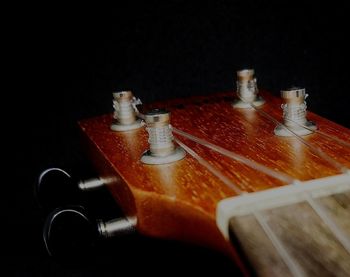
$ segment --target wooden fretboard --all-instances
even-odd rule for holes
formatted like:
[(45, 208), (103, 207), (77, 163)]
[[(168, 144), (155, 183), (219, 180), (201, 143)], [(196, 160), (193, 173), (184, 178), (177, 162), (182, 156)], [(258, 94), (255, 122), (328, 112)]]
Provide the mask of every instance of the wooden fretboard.
[[(238, 247), (247, 260), (254, 272), (259, 276), (350, 276), (350, 254), (346, 248), (350, 240), (350, 180), (342, 185), (342, 189), (337, 189), (337, 185), (329, 186), (333, 190), (329, 192), (316, 192), (312, 190), (304, 192), (292, 192), (279, 197), (278, 203), (274, 203), (273, 197), (269, 199), (265, 197), (262, 203), (258, 200), (246, 204), (251, 207), (251, 212), (237, 210), (237, 214), (229, 219), (229, 230), (232, 243)], [(344, 237), (345, 241), (341, 242), (327, 223), (314, 208), (321, 210), (336, 228)], [(272, 240), (266, 227), (272, 231)], [(285, 205), (282, 198), (286, 198)], [(237, 206), (236, 209), (244, 209)], [(265, 201), (270, 203), (263, 203)]]

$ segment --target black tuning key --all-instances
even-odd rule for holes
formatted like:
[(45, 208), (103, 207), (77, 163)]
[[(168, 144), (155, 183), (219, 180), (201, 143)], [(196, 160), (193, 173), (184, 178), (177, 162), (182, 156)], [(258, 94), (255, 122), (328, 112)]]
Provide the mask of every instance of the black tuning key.
[(64, 258), (75, 257), (80, 257), (84, 258), (90, 255), (97, 241), (102, 238), (108, 238), (127, 235), (135, 232), (135, 222), (125, 218), (118, 218), (107, 221), (99, 220), (95, 220), (90, 216), (85, 208), (81, 206), (68, 206), (64, 207), (58, 208), (49, 214), (45, 221), (43, 231), (43, 237), (46, 249), (49, 255), (52, 256)]
[(102, 180), (98, 178), (90, 179), (82, 181), (76, 178), (63, 169), (54, 167), (44, 170), (39, 176), (37, 182), (35, 185), (35, 196), (39, 203), (41, 207), (47, 209), (51, 210), (56, 207), (63, 205), (69, 205), (79, 203), (81, 198), (81, 192), (94, 190), (103, 186), (104, 184)]

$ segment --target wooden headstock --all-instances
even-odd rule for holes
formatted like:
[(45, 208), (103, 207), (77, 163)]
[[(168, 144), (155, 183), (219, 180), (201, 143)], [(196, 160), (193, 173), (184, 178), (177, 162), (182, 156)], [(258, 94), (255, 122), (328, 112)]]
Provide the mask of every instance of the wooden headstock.
[[(140, 161), (142, 154), (149, 148), (147, 131), (143, 128), (122, 132), (111, 131), (110, 126), (113, 120), (112, 114), (109, 114), (79, 122), (87, 152), (105, 184), (128, 218), (136, 224), (136, 229), (142, 234), (154, 237), (187, 241), (207, 246), (231, 255), (241, 267), (243, 272), (247, 272), (236, 250), (227, 240), (219, 229), (217, 223), (217, 206), (220, 201), (238, 195), (232, 189), (189, 154), (183, 159), (173, 163), (158, 165), (147, 165)], [(269, 120), (254, 109), (236, 109), (232, 107), (235, 97), (233, 91), (205, 96), (201, 96), (175, 100), (149, 105), (146, 109), (165, 108), (171, 112), (171, 126), (238, 154), (276, 171), (284, 173), (300, 181), (313, 180), (340, 174), (339, 169), (331, 163), (313, 152), (306, 144), (294, 137), (282, 137), (274, 135), (275, 122)], [(282, 181), (267, 175), (240, 162), (231, 159), (190, 140), (173, 134), (182, 142), (219, 171), (242, 191), (249, 192), (263, 191), (288, 184)], [(314, 133), (302, 138), (308, 143), (319, 149), (338, 163), (350, 169), (350, 148), (318, 133)], [(317, 123), (318, 129), (324, 133), (350, 144), (350, 130), (310, 112), (307, 119)], [(258, 108), (282, 123), (281, 100), (266, 92), (261, 92), (266, 103)]]

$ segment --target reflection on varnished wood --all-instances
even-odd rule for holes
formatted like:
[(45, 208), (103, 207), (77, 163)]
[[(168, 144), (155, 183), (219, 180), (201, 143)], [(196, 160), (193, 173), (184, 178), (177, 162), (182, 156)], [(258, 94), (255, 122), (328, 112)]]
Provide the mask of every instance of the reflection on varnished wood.
[[(141, 154), (148, 149), (148, 136), (146, 131), (142, 129), (121, 133), (111, 131), (109, 127), (113, 119), (111, 114), (81, 121), (80, 125), (88, 146), (88, 152), (99, 171), (105, 176), (119, 175), (120, 182), (108, 185), (110, 190), (126, 214), (131, 214), (137, 216), (137, 228), (142, 233), (153, 236), (190, 241), (228, 252), (238, 260), (236, 254), (223, 238), (216, 225), (215, 220), (216, 205), (220, 200), (234, 196), (234, 192), (189, 155), (175, 164), (157, 166), (146, 165), (140, 162)], [(340, 173), (334, 166), (316, 155), (294, 138), (282, 138), (274, 135), (275, 124), (253, 110), (232, 109), (233, 92), (203, 97), (193, 97), (186, 100), (176, 100), (150, 105), (144, 109), (165, 107), (171, 111), (171, 124), (177, 128), (253, 160), (277, 171), (283, 172), (297, 179), (308, 180), (334, 175)], [(184, 138), (177, 137), (219, 170), (243, 190), (248, 192), (263, 190), (285, 184), (264, 174), (216, 153)], [(330, 156), (350, 168), (350, 149), (315, 133), (304, 138), (309, 142), (319, 147)], [(316, 123), (321, 131), (350, 142), (350, 134), (349, 130), (309, 112), (307, 117)], [(280, 106), (282, 101), (265, 93), (266, 104), (260, 108), (281, 121), (282, 117)]]

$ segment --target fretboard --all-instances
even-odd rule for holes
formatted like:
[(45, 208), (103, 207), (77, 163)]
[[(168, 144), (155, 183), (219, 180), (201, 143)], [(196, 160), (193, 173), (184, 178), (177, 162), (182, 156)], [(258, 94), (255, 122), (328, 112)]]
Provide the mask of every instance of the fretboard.
[(285, 187), (278, 190), (266, 191), (259, 194), (223, 201), (219, 207), (219, 217), (225, 213), (229, 216), (228, 227), (230, 240), (244, 255), (249, 266), (258, 276), (350, 276), (350, 220), (350, 175), (344, 174), (336, 177), (315, 181), (311, 184), (300, 184), (289, 188)]

